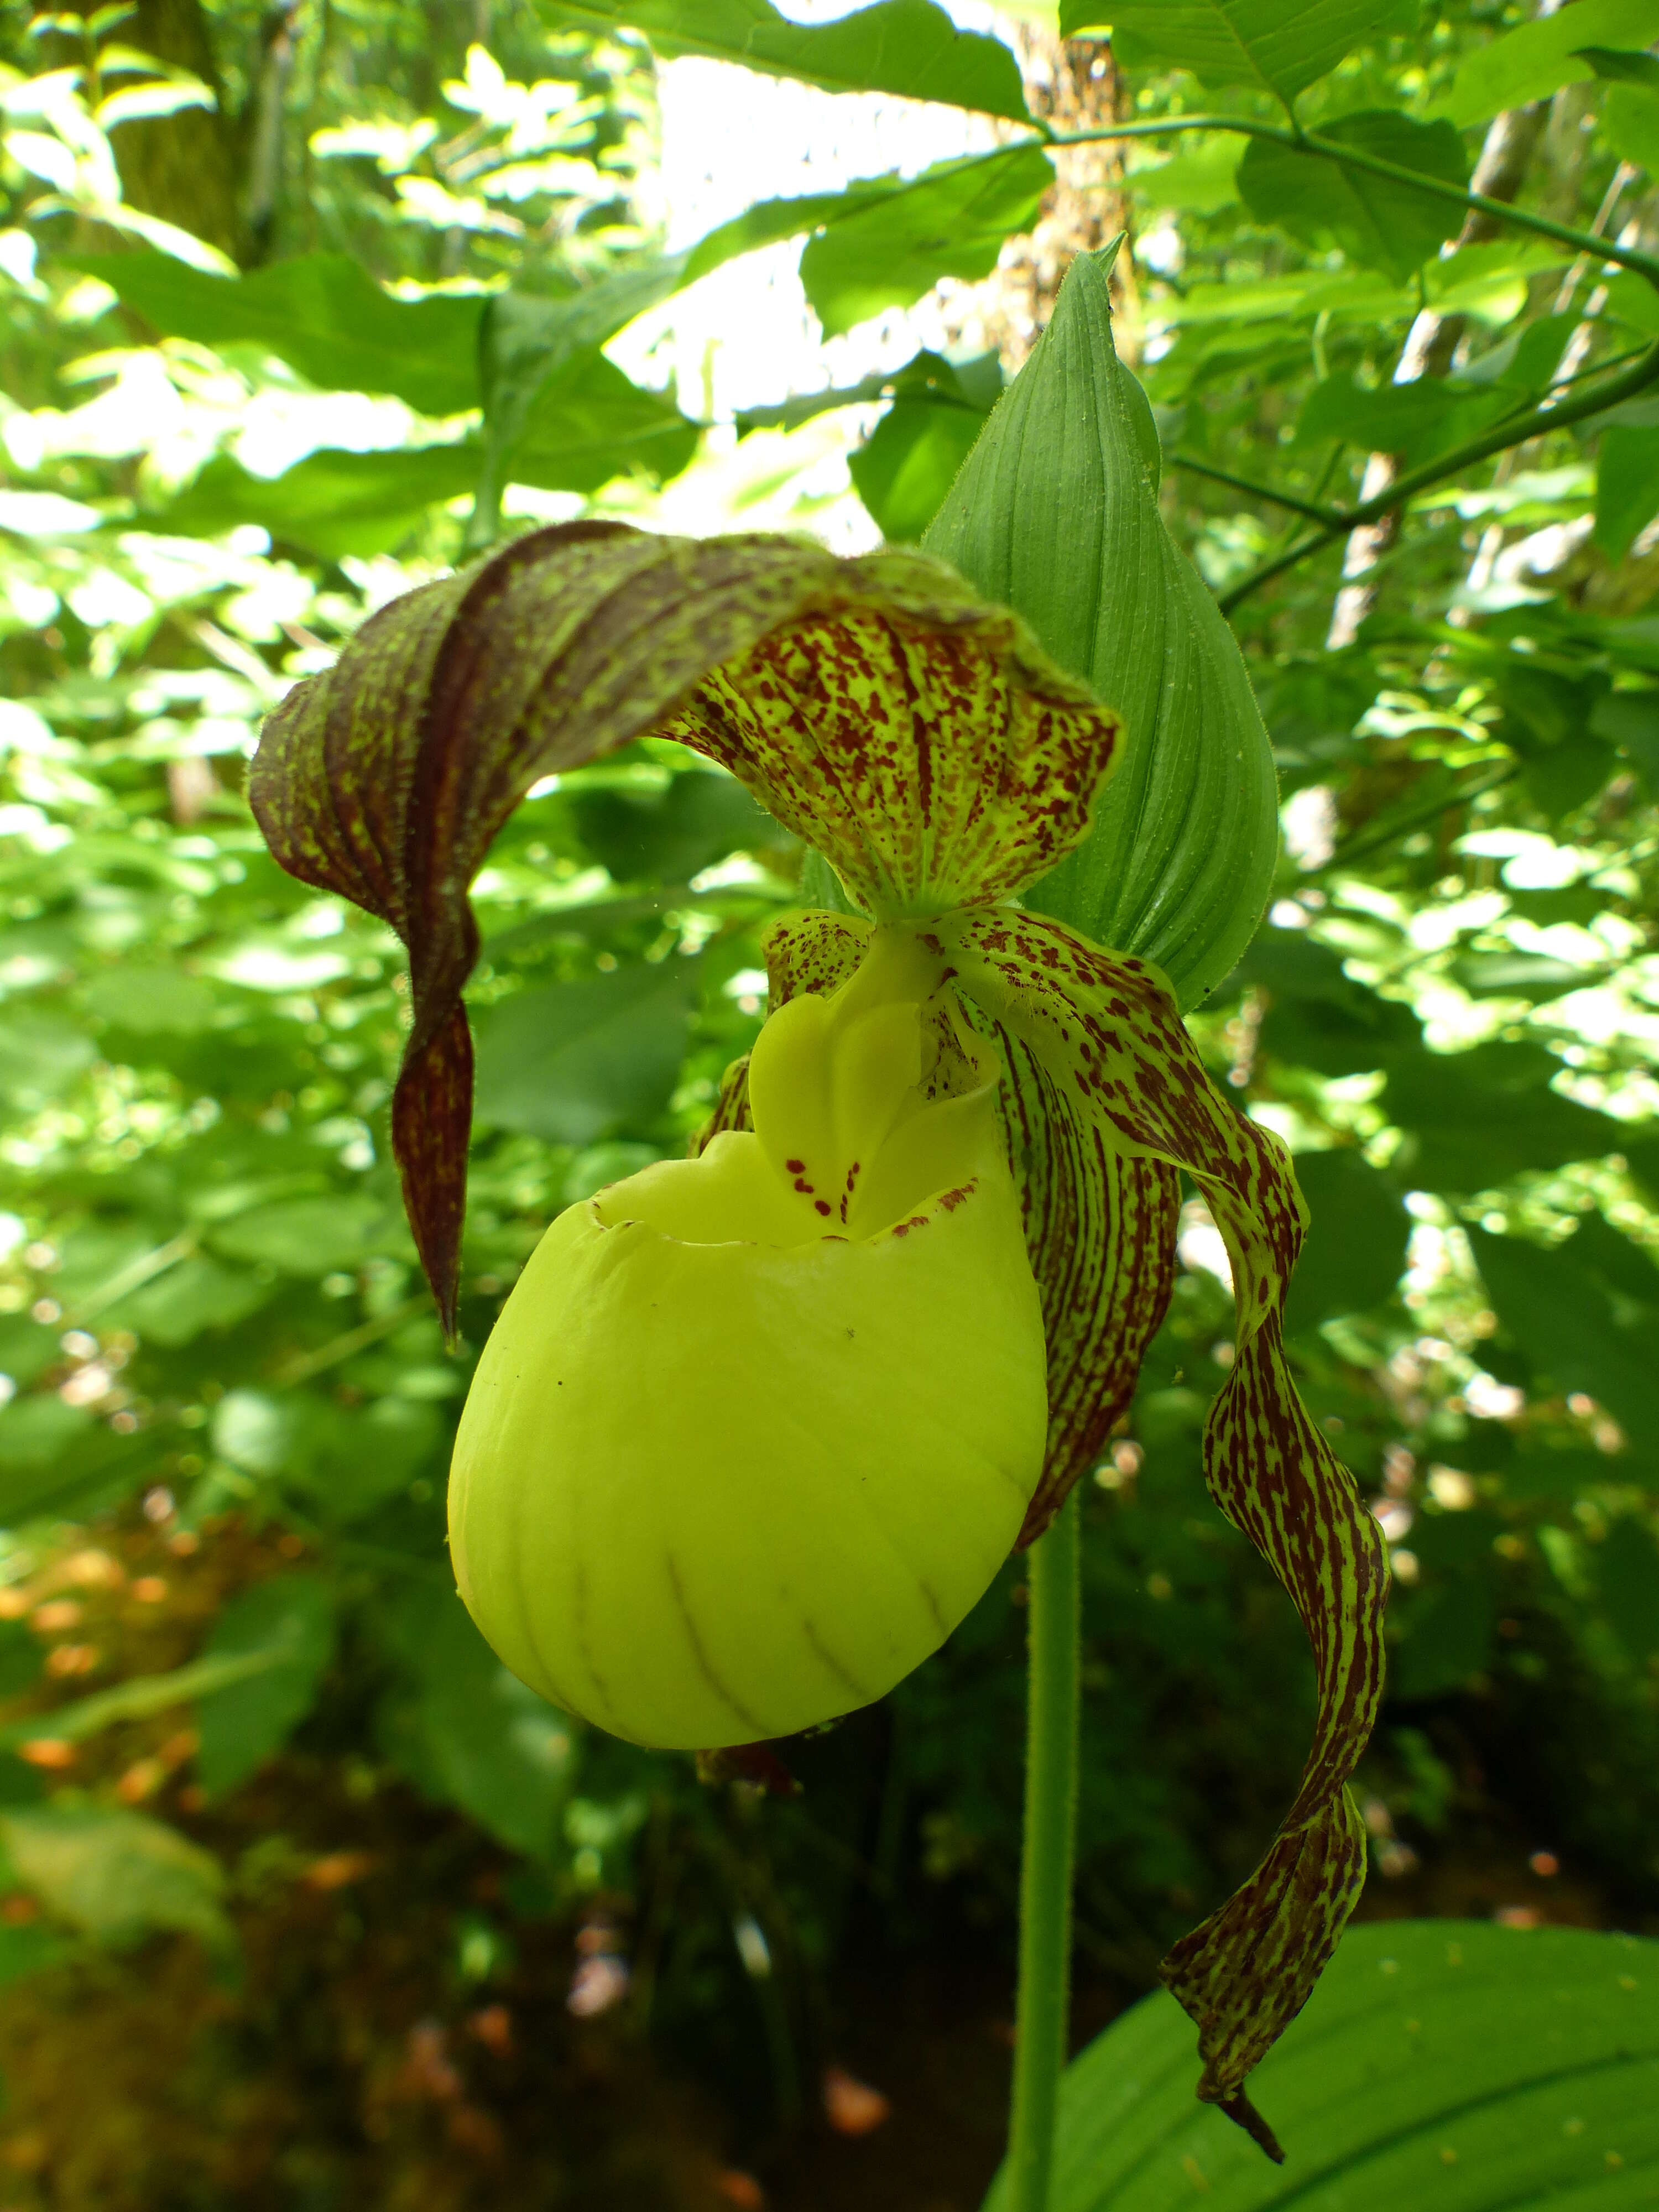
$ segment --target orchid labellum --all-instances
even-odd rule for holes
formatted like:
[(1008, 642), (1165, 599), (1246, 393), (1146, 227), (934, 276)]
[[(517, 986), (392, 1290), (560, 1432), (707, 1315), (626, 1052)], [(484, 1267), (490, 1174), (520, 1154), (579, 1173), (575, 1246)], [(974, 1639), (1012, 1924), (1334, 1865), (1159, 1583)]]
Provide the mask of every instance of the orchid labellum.
[(478, 946), (466, 890), (497, 828), (532, 782), (647, 733), (679, 739), (721, 763), (832, 866), (855, 913), (798, 913), (767, 940), (772, 1012), (750, 1057), (732, 1068), (697, 1158), (651, 1167), (559, 1217), (529, 1262), (483, 1353), (460, 1429), (450, 1500), (453, 1561), (465, 1601), (506, 1663), (549, 1698), (641, 1744), (711, 1747), (780, 1736), (873, 1700), (945, 1639), (1014, 1545), (1031, 1542), (1103, 1450), (1170, 1291), (1181, 1170), (1193, 1177), (1228, 1243), (1237, 1297), (1237, 1356), (1207, 1425), (1206, 1467), (1218, 1504), (1269, 1559), (1306, 1623), (1319, 1672), (1318, 1727), (1300, 1792), (1257, 1873), (1170, 1956), (1164, 1978), (1200, 2026), (1204, 2096), (1258, 2128), (1242, 2083), (1306, 1996), (1358, 1893), (1364, 1836), (1344, 1790), (1379, 1698), (1383, 1559), (1375, 1522), (1297, 1399), (1280, 1346), (1280, 1313), (1304, 1215), (1281, 1147), (1212, 1086), (1161, 972), (1014, 902), (1082, 838), (1122, 739), (1118, 718), (939, 561), (897, 550), (845, 561), (805, 543), (751, 535), (698, 543), (589, 523), (543, 530), (377, 612), (331, 672), (300, 685), (269, 723), (253, 769), (255, 808), (283, 864), (385, 917), (410, 947), (415, 1017), (392, 1118), (411, 1222), (447, 1323), (453, 1327), (472, 1072), (462, 989)]

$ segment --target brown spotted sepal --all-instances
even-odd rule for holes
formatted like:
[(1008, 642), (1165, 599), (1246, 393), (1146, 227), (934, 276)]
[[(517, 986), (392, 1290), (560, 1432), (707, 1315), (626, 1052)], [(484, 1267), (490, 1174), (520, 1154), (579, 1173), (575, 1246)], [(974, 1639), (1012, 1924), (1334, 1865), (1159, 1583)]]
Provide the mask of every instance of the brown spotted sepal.
[(471, 1046), (460, 997), (479, 943), (467, 890), (501, 825), (532, 784), (651, 732), (678, 736), (725, 763), (781, 822), (823, 852), (856, 904), (878, 918), (1006, 896), (1049, 867), (1081, 837), (1115, 753), (1118, 719), (1045, 659), (1017, 617), (982, 602), (942, 562), (898, 550), (844, 561), (805, 541), (752, 534), (699, 542), (595, 521), (536, 531), (476, 565), (392, 602), (367, 621), (331, 671), (299, 684), (267, 722), (249, 779), (253, 811), (278, 861), (301, 879), (345, 896), (391, 925), (410, 951), (413, 1021), (392, 1109), (394, 1144), (416, 1241), (447, 1327), (453, 1330), (471, 1110)]

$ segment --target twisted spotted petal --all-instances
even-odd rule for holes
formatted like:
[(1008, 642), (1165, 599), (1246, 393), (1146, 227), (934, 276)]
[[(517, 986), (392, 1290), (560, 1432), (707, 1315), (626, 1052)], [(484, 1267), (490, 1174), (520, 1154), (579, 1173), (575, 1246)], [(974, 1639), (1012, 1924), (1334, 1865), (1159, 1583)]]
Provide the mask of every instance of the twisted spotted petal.
[(1218, 1505), (1268, 1560), (1296, 1605), (1313, 1647), (1320, 1694), (1316, 1732), (1297, 1796), (1262, 1864), (1242, 1890), (1169, 1954), (1163, 1976), (1198, 2025), (1204, 2071), (1200, 2090), (1279, 2154), (1242, 2085), (1302, 2005), (1334, 1949), (1364, 1879), (1364, 1832), (1345, 1787), (1374, 1721), (1381, 1695), (1386, 1557), (1378, 1526), (1301, 1404), (1283, 1355), (1280, 1317), (1286, 1284), (1304, 1234), (1304, 1212), (1288, 1161), (1273, 1136), (1238, 1114), (1212, 1086), (1160, 975), (1146, 963), (1109, 956), (1054, 922), (1006, 910), (949, 915), (933, 932), (963, 991), (1026, 1048), (1077, 1121), (1088, 1121), (1124, 1159), (1183, 1167), (1204, 1191), (1231, 1255), (1237, 1304), (1237, 1356), (1206, 1428), (1206, 1476)]
[(920, 554), (889, 550), (848, 562), (805, 542), (754, 535), (697, 542), (591, 522), (535, 532), (479, 564), (392, 602), (365, 624), (332, 670), (299, 685), (267, 723), (249, 780), (253, 810), (277, 860), (301, 879), (342, 894), (390, 923), (410, 950), (414, 1021), (393, 1104), (393, 1138), (416, 1243), (447, 1328), (453, 1328), (471, 1093), (471, 1043), (460, 996), (479, 942), (466, 893), (495, 834), (532, 783), (653, 732), (679, 735), (729, 766), (781, 820), (823, 851), (856, 904), (875, 915), (943, 909), (965, 897), (1005, 895), (1048, 867), (1086, 832), (1091, 806), (1112, 763), (1118, 720), (1045, 659), (1015, 616), (981, 603), (951, 569)]

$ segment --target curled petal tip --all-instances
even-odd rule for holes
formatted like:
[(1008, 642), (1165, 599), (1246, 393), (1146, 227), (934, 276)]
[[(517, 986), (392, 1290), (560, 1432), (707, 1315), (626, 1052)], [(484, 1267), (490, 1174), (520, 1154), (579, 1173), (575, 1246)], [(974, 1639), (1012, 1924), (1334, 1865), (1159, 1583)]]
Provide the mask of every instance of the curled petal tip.
[(1285, 2154), (1272, 2128), (1243, 2091), (1214, 2100), (1222, 2112), (1246, 2132), (1273, 2163), (1282, 2166), (1285, 2161)]

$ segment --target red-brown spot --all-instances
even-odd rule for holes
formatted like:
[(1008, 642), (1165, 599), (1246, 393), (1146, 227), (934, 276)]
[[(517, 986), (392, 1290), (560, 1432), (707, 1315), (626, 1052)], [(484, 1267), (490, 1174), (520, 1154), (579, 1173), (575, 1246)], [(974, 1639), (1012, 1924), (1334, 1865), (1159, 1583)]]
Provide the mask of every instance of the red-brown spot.
[(800, 1158), (788, 1159), (785, 1162), (786, 1170), (793, 1176), (804, 1173), (805, 1163)]
[(814, 1200), (815, 1209), (821, 1215), (829, 1216), (832, 1210), (829, 1202), (822, 1199), (818, 1199)]
[(793, 1185), (794, 1190), (804, 1194), (811, 1195), (814, 1187), (804, 1178), (798, 1176)]

